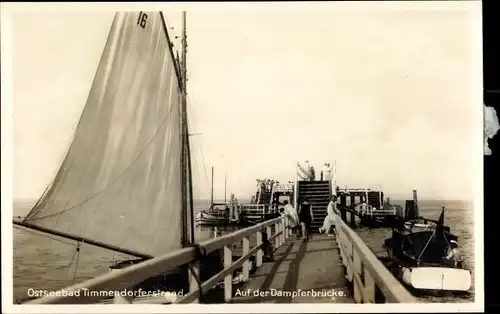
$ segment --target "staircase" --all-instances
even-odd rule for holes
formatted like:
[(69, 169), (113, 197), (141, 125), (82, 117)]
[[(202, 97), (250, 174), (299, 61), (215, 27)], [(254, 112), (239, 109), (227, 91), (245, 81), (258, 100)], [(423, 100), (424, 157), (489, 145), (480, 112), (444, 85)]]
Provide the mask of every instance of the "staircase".
[(381, 208), (381, 202), (380, 198), (381, 196), (383, 201), (383, 193), (382, 191), (380, 196), (380, 193), (377, 191), (369, 191), (368, 194), (368, 204), (371, 205), (377, 209)]
[[(331, 197), (331, 181), (298, 181), (298, 200), (302, 199), (307, 198), (311, 204), (313, 208), (314, 220), (311, 225), (311, 232), (318, 232), (318, 230), (323, 224), (323, 222), (327, 214), (327, 207)], [(298, 211), (298, 205), (297, 208)]]
[(269, 204), (271, 203), (271, 199), (272, 193), (270, 190), (261, 190), (260, 193), (261, 193), (259, 202), (257, 203), (262, 204)]

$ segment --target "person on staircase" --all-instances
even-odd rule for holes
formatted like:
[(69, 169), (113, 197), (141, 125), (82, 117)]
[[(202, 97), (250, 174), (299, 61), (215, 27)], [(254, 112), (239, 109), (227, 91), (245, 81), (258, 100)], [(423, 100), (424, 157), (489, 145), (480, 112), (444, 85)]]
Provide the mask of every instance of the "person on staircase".
[(308, 199), (304, 199), (302, 203), (299, 206), (299, 220), (301, 224), (302, 230), (302, 239), (304, 242), (309, 240), (309, 229), (311, 224), (314, 219), (313, 211), (312, 206), (308, 201)]
[(324, 176), (323, 176), (325, 181), (329, 181), (332, 180), (332, 169), (330, 163), (329, 164), (328, 162), (324, 164), (323, 170), (322, 172)]
[(333, 194), (327, 208), (327, 216), (326, 216), (322, 227), (320, 228), (319, 229), (319, 233), (324, 233), (328, 236), (334, 236), (334, 234), (330, 232), (334, 226), (338, 210), (337, 207), (337, 196)]

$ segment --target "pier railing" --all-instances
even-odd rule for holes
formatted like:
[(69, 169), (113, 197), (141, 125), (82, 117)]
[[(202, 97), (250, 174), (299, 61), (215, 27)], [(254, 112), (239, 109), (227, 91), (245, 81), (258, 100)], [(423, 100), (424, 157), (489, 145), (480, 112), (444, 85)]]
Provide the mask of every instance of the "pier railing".
[(356, 233), (350, 228), (337, 216), (335, 223), (336, 240), (340, 250), (342, 261), (347, 271), (347, 279), (353, 284), (354, 298), (357, 303), (416, 303), (417, 299), (412, 296), (406, 289), (390, 272)]
[(278, 205), (264, 204), (258, 204), (245, 203), (237, 205), (239, 209), (243, 212), (256, 214), (277, 212), (275, 211), (277, 211), (279, 207)]
[[(255, 255), (255, 267), (261, 266), (263, 261), (263, 232), (266, 232), (269, 241), (275, 240), (275, 247), (281, 246), (290, 235), (291, 231), (288, 227), (288, 218), (280, 217), (232, 233), (198, 243), (195, 247), (183, 248), (159, 257), (154, 258), (118, 271), (108, 273), (95, 278), (64, 289), (53, 295), (33, 300), (26, 304), (83, 304), (96, 303), (108, 297), (104, 292), (109, 291), (113, 292), (130, 291), (138, 284), (148, 279), (185, 265), (189, 265), (190, 270), (189, 281), (189, 292), (178, 299), (173, 303), (191, 303), (196, 302), (201, 294), (205, 293), (223, 280), (224, 286), (224, 297), (226, 301), (232, 298), (232, 284), (234, 271), (242, 267), (243, 282), (249, 279), (250, 267), (250, 257)], [(203, 251), (207, 255), (218, 250), (223, 250), (223, 270), (218, 273), (203, 283), (198, 282), (200, 271), (199, 257), (198, 252)], [(242, 243), (243, 250), (241, 258), (233, 262), (231, 246), (238, 242)], [(114, 303), (133, 303), (133, 297), (124, 297), (115, 294)], [(257, 241), (254, 247), (250, 247), (250, 236), (256, 236)], [(98, 293), (90, 293), (94, 290)], [(272, 233), (274, 225), (274, 235)]]
[(392, 215), (394, 216), (398, 214), (397, 210), (396, 208), (388, 209), (380, 209), (368, 208), (365, 213), (366, 215), (375, 216), (383, 216)]

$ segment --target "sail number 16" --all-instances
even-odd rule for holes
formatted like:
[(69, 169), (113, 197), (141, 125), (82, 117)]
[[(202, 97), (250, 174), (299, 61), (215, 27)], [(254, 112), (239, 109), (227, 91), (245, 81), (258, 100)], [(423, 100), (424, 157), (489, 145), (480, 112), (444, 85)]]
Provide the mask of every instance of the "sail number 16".
[(142, 26), (140, 27), (144, 28), (146, 27), (147, 19), (147, 14), (140, 11), (139, 14), (137, 21), (137, 25)]

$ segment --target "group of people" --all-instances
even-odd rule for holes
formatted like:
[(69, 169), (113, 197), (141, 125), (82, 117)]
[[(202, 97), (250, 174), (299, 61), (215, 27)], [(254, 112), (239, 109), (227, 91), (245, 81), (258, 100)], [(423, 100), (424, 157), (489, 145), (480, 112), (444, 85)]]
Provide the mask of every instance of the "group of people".
[[(305, 198), (299, 201), (298, 211), (287, 201), (284, 202), (284, 207), (281, 215), (287, 216), (289, 219), (290, 226), (296, 234), (300, 224), (302, 235), (302, 241), (309, 241), (309, 234), (310, 226), (314, 218), (313, 208), (307, 199)], [(333, 194), (327, 208), (327, 215), (324, 220), (323, 225), (319, 230), (320, 233), (323, 233), (329, 236), (334, 236), (331, 232), (332, 228), (334, 225), (338, 210), (336, 207), (337, 196)]]

